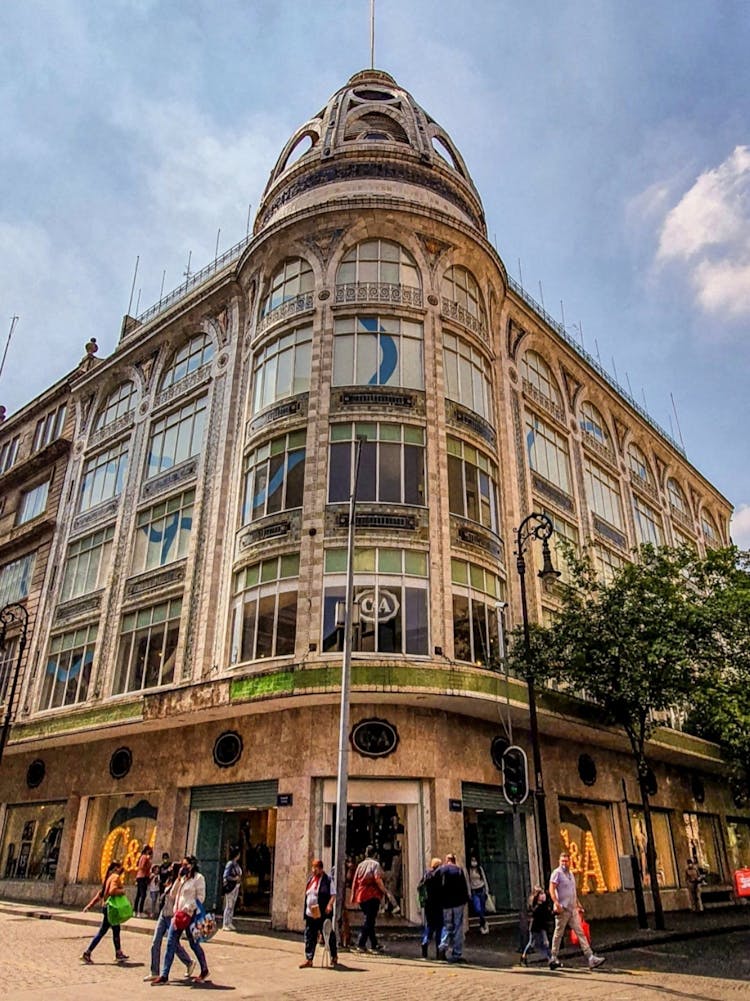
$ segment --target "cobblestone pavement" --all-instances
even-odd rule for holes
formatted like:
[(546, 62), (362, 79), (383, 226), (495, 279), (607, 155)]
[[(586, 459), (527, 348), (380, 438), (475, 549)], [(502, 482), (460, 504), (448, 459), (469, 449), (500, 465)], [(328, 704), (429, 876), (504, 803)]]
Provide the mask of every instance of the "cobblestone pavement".
[(37, 917), (0, 913), (0, 957), (1, 997), (14, 1001), (103, 1001), (115, 998), (134, 999), (165, 996), (168, 1001), (207, 992), (230, 992), (229, 998), (271, 1001), (309, 1001), (310, 997), (331, 995), (342, 1001), (397, 1001), (403, 999), (418, 1001), (537, 1001), (554, 998), (558, 1001), (657, 1001), (727, 1001), (750, 998), (750, 959), (745, 959), (746, 932), (691, 942), (675, 942), (609, 954), (605, 967), (593, 973), (584, 968), (580, 955), (568, 961), (564, 970), (553, 974), (543, 966), (488, 968), (449, 965), (391, 956), (370, 957), (343, 953), (341, 970), (322, 969), (317, 956), (314, 969), (297, 969), (302, 956), (301, 941), (284, 941), (256, 935), (231, 935), (220, 932), (207, 947), (212, 982), (196, 986), (182, 979), (182, 967), (176, 961), (170, 985), (154, 988), (142, 979), (149, 974), (147, 923), (139, 921), (143, 934), (131, 926), (123, 929), (123, 947), (131, 958), (123, 965), (114, 964), (111, 936), (103, 940), (94, 954), (95, 966), (86, 966), (78, 960), (93, 931), (92, 925), (77, 923), (75, 914), (64, 919), (42, 920)]

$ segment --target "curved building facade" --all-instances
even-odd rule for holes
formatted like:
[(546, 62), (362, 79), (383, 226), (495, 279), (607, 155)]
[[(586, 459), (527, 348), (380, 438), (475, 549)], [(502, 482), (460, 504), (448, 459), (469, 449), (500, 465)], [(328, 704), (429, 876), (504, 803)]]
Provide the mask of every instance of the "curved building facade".
[[(530, 753), (526, 683), (503, 673), (503, 632), (520, 619), (513, 531), (532, 510), (548, 515), (559, 538), (591, 546), (605, 576), (645, 541), (710, 545), (726, 543), (730, 506), (640, 408), (512, 281), (487, 237), (480, 197), (450, 136), (386, 72), (359, 72), (290, 138), (271, 174), (251, 236), (139, 318), (126, 317), (117, 350), (72, 376), (76, 428), (45, 586), (46, 604), (36, 621), (18, 716), (1, 773), (0, 894), (83, 902), (113, 852), (134, 859), (136, 842), (155, 841), (157, 851), (196, 852), (215, 895), (227, 847), (241, 844), (245, 877), (239, 911), (297, 928), (305, 872), (313, 855), (332, 863), (350, 496), (356, 480), (348, 850), (355, 857), (374, 842), (404, 919), (418, 922), (416, 887), (429, 856), (478, 851), (501, 908), (517, 909), (530, 881), (538, 881), (537, 831), (530, 799), (514, 814), (502, 794), (497, 751), (510, 736)], [(622, 886), (618, 857), (646, 848), (631, 761), (621, 735), (601, 725), (584, 701), (547, 689), (538, 698), (551, 854), (568, 845), (593, 914), (631, 913), (633, 895)], [(655, 832), (667, 907), (685, 906), (684, 858), (697, 851), (721, 894), (750, 844), (750, 819), (730, 798), (718, 750), (666, 723), (653, 743)], [(559, 594), (528, 573), (530, 609), (536, 621), (554, 614)], [(13, 417), (0, 428), (0, 439), (13, 433)], [(531, 546), (529, 570), (541, 559)]]

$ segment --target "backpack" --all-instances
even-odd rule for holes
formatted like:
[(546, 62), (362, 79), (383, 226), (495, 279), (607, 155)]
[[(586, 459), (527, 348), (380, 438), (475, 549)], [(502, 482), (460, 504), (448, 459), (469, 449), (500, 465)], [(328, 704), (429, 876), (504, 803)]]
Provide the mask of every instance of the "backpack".
[(417, 885), (417, 894), (419, 907), (424, 908), (427, 903), (427, 890), (426, 879), (423, 877)]

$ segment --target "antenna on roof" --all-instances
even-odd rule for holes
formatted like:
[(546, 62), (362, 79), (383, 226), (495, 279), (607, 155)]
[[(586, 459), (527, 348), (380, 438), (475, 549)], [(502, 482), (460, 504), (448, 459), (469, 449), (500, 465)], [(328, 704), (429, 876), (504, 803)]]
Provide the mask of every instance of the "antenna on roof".
[(521, 261), (520, 256), (518, 259), (519, 281), (521, 288), (523, 288), (523, 281)]
[(192, 273), (191, 270), (191, 266), (192, 250), (190, 250), (186, 269), (183, 274), (186, 278), (186, 289), (187, 287)]
[(250, 232), (251, 210), (251, 203), (248, 203), (247, 221), (246, 228), (246, 236), (249, 236)]
[(129, 302), (127, 311), (127, 315), (131, 315), (131, 311), (133, 298), (137, 276), (139, 263), (139, 254), (136, 259), (133, 278)]
[(370, 0), (370, 57), (371, 69), (375, 69), (375, 62), (374, 58), (375, 48), (375, 0)]
[(218, 258), (219, 241), (220, 239), (221, 229), (219, 226), (217, 233), (215, 251), (215, 262)]
[(564, 306), (563, 301), (561, 298), (560, 303), (563, 329), (565, 329), (566, 323), (565, 325), (565, 321)]
[(540, 279), (538, 283), (539, 285), (540, 296), (542, 308), (546, 312), (544, 301), (542, 283)]
[[(680, 423), (674, 398), (672, 393), (670, 391), (670, 396), (677, 426), (680, 443), (684, 451), (686, 452), (685, 444), (683, 438), (681, 430)], [(671, 417), (670, 422), (671, 424)]]
[(599, 348), (598, 341), (595, 337), (594, 341), (597, 359), (600, 366), (601, 366), (601, 360)]
[(161, 284), (159, 301), (161, 302), (164, 292), (164, 288), (166, 273), (166, 269), (164, 269), (163, 272)]
[(619, 386), (619, 378), (617, 372), (615, 360), (614, 355), (612, 357), (612, 362), (615, 379)]
[(10, 327), (2, 359), (0, 363), (0, 375), (1, 377), (10, 343), (14, 330), (19, 319), (19, 316), (14, 314), (11, 319)]

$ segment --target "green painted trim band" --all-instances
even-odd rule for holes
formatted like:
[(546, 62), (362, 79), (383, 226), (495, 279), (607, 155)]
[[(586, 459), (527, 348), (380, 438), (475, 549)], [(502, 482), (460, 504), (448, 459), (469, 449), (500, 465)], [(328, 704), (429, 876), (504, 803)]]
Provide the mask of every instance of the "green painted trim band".
[(94, 709), (76, 714), (65, 714), (29, 723), (15, 724), (12, 729), (9, 743), (16, 743), (31, 739), (51, 736), (114, 723), (143, 720), (143, 703), (139, 701), (118, 704)]

